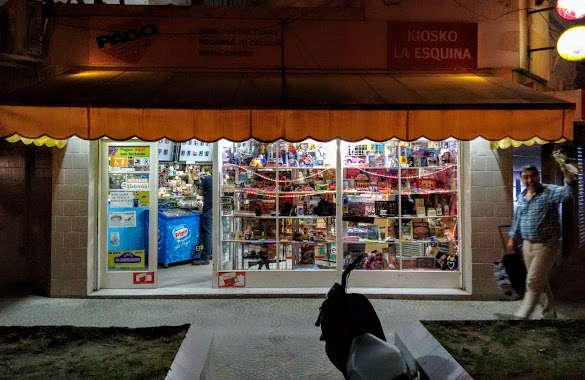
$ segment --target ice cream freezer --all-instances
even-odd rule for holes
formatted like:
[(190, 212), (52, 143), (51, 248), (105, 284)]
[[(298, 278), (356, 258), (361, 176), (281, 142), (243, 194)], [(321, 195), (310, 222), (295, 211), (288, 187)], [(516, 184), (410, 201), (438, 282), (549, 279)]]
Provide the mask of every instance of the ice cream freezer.
[(158, 263), (164, 265), (195, 259), (200, 256), (200, 252), (197, 248), (199, 243), (200, 227), (200, 218), (201, 212), (177, 208), (159, 210), (158, 215)]

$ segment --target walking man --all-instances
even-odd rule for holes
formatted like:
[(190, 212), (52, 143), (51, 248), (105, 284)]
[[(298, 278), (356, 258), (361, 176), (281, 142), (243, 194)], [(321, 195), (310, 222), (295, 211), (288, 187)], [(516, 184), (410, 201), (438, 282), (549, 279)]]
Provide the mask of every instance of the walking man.
[(533, 166), (526, 166), (521, 169), (521, 178), (525, 188), (521, 194), (513, 220), (507, 244), (508, 253), (514, 253), (514, 238), (522, 239), (522, 250), (527, 273), (525, 294), (520, 307), (514, 314), (514, 319), (528, 319), (531, 315), (537, 302), (541, 303), (543, 307), (543, 317), (553, 319), (557, 317), (554, 301), (549, 285), (549, 276), (555, 262), (555, 258), (559, 247), (559, 240), (561, 236), (561, 226), (559, 220), (559, 204), (572, 198), (574, 194), (573, 175), (563, 162), (560, 167), (565, 179), (564, 186), (541, 184), (538, 169)]

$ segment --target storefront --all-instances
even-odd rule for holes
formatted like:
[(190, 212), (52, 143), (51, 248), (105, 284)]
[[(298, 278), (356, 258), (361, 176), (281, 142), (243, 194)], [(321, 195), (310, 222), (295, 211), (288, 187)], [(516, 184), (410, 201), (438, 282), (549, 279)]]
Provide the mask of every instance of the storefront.
[[(80, 67), (0, 100), (0, 134), (64, 139), (74, 135), (90, 142), (89, 179), (97, 184), (88, 195), (97, 212), (96, 234), (88, 236), (88, 260), (97, 263), (88, 273), (96, 289), (157, 287), (157, 267), (169, 262), (161, 251), (161, 224), (172, 224), (158, 216), (167, 194), (168, 177), (163, 184), (166, 143), (202, 142), (209, 145), (209, 160), (203, 163), (185, 158), (179, 166), (167, 165), (165, 169), (182, 172), (174, 191), (197, 202), (192, 169), (210, 165), (214, 183), (213, 287), (262, 288), (326, 287), (337, 280), (346, 260), (364, 253), (363, 269), (352, 276), (352, 285), (373, 288), (457, 289), (471, 293), (473, 273), (473, 164), (475, 140), (528, 139), (537, 136), (548, 141), (571, 138), (574, 106), (477, 69), (477, 23), (416, 23), (418, 31), (441, 30), (451, 38), (434, 47), (421, 33), (418, 44), (405, 45), (406, 37), (393, 38), (390, 30), (410, 35), (413, 24), (382, 21), (305, 21), (292, 24), (284, 34), (277, 20), (267, 29), (265, 20), (150, 18), (72, 17), (63, 15), (54, 23), (48, 63)], [(180, 239), (195, 234), (197, 214), (193, 213), (170, 229)], [(307, 62), (283, 47), (292, 36), (303, 39), (301, 51), (313, 53), (314, 61)], [(83, 29), (84, 39), (66, 40), (68, 29), (75, 24)], [(429, 66), (435, 59), (433, 51), (444, 55), (440, 66)], [(350, 39), (346, 31), (359, 29), (363, 38)], [(191, 255), (197, 244), (190, 241), (184, 245)], [(177, 53), (171, 59), (165, 47), (171, 44)], [(316, 54), (323, 41), (330, 47)], [(195, 51), (190, 33), (197, 34)], [(408, 67), (431, 71), (407, 72)], [(103, 29), (122, 34), (102, 34)]]

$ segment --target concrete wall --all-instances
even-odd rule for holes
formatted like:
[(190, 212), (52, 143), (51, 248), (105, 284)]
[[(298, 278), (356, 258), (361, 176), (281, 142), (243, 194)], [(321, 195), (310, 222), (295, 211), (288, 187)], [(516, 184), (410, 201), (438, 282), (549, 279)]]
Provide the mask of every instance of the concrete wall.
[(70, 138), (66, 148), (56, 151), (53, 156), (53, 178), (52, 241), (51, 252), (52, 260), (50, 293), (52, 297), (73, 297), (84, 296), (88, 294), (88, 255), (87, 251), (88, 233), (88, 205), (89, 183), (88, 179), (89, 167), (89, 142), (76, 138)]
[(483, 139), (477, 139), (471, 142), (471, 201), (472, 255), (473, 259), (472, 270), (473, 292), (474, 298), (500, 298), (502, 294), (501, 289), (497, 287), (493, 274), (493, 262), (499, 260), (502, 256), (504, 251), (497, 226), (510, 224), (512, 220), (512, 154), (510, 149), (491, 150), (489, 142)]

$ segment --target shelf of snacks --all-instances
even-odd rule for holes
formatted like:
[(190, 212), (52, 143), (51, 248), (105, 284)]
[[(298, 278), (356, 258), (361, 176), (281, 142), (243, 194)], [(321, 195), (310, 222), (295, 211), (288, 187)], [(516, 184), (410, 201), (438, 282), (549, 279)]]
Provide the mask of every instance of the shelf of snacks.
[(158, 198), (159, 208), (182, 208), (196, 210), (201, 210), (203, 206), (203, 199), (198, 193), (201, 176), (211, 174), (211, 165), (207, 163), (198, 163), (188, 164), (180, 162), (159, 162), (158, 174)]
[[(330, 163), (336, 160), (336, 145), (311, 141), (292, 143), (280, 141), (269, 144), (251, 140), (244, 143), (227, 143), (221, 147), (222, 156), (220, 188), (221, 192), (221, 215), (223, 228), (222, 249), (226, 250), (231, 262), (241, 264), (233, 269), (250, 270), (268, 268), (272, 270), (283, 269), (320, 269), (316, 259), (330, 257), (332, 248), (336, 244), (335, 226), (336, 168)], [(265, 247), (271, 246), (272, 254), (266, 256), (265, 265), (249, 265), (250, 259), (255, 264), (255, 255), (251, 255), (253, 244), (261, 244)], [(325, 268), (334, 268), (336, 264), (328, 262)]]
[[(272, 269), (335, 269), (357, 254), (365, 254), (362, 269), (391, 270), (458, 270), (459, 236), (459, 175), (458, 171), (459, 145), (454, 141), (378, 142), (361, 141), (356, 143), (340, 142), (322, 143), (309, 140), (297, 143), (278, 141), (269, 144), (251, 140), (242, 143), (222, 142), (219, 146), (221, 154), (220, 181), (221, 248), (225, 259), (231, 263), (230, 270)], [(337, 260), (337, 245), (343, 256)]]
[[(385, 142), (360, 141), (356, 143), (341, 143), (342, 179), (343, 247), (344, 263), (360, 253), (365, 256), (359, 268), (363, 269), (438, 270), (444, 269), (455, 270), (459, 267), (451, 263), (458, 262), (458, 203), (459, 183), (457, 162), (458, 156), (458, 144), (453, 141), (434, 142), (423, 140), (412, 142), (391, 141)], [(449, 260), (450, 266), (444, 265)]]

